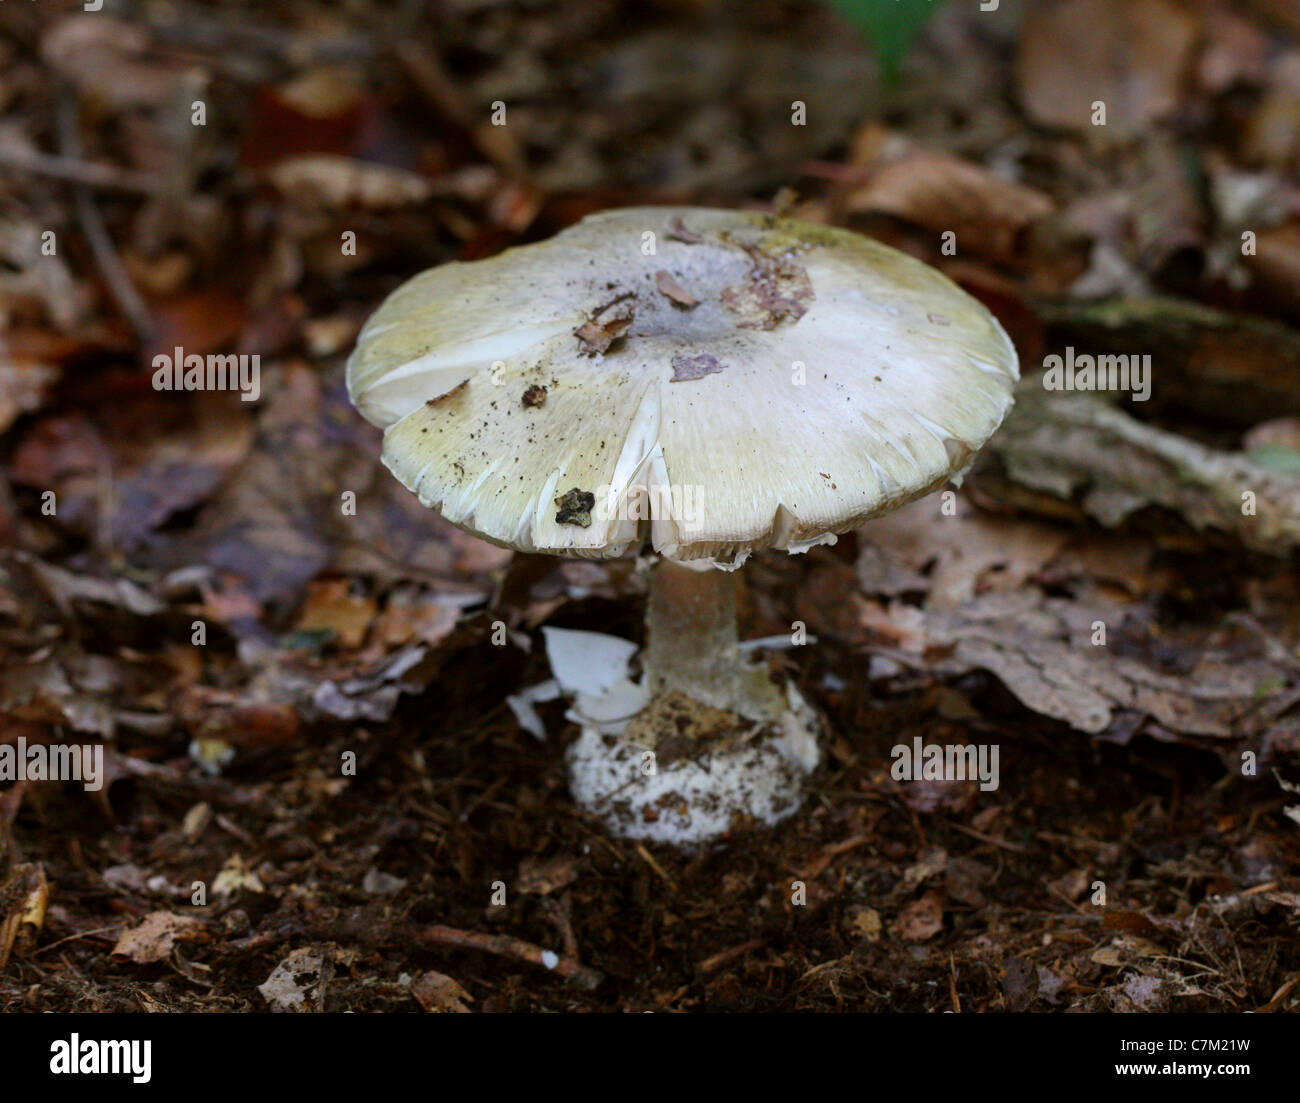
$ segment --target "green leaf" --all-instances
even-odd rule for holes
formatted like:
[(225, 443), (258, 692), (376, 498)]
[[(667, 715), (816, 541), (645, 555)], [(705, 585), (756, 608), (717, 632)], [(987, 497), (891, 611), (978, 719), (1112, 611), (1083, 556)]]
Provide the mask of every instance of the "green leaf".
[(892, 84), (897, 82), (904, 56), (927, 21), (944, 0), (826, 0), (861, 28), (871, 43), (886, 82)]

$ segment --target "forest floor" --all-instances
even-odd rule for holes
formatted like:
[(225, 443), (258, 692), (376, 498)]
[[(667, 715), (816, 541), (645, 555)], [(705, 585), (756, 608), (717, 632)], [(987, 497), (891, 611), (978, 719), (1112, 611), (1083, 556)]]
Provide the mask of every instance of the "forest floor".
[[(105, 785), (0, 780), (0, 1010), (1288, 1011), (1300, 1007), (1300, 725), (1300, 294), (1300, 24), (1289, 4), (1106, 0), (941, 9), (888, 88), (861, 37), (826, 6), (783, 3), (447, 3), (442, 5), (177, 2), (94, 16), (0, 6), (0, 745), (100, 745)], [(518, 556), (474, 540), (423, 508), (379, 465), (379, 436), (348, 404), (342, 368), (360, 325), (388, 291), (423, 268), (546, 237), (591, 211), (635, 202), (779, 209), (872, 234), (941, 268), (995, 312), (1016, 341), (1030, 389), (942, 525), (928, 499), (802, 556), (758, 555), (743, 569), (742, 636), (786, 634), (800, 620), (817, 643), (768, 657), (826, 716), (827, 754), (803, 810), (778, 828), (740, 833), (696, 855), (609, 838), (567, 793), (564, 703), (540, 704), (545, 740), (521, 728), (505, 698), (548, 679), (543, 624), (640, 638), (645, 578), (631, 561), (602, 564)], [(1153, 401), (1058, 406), (1036, 381), (1044, 355), (1066, 346), (1153, 355)], [(174, 348), (261, 356), (261, 396), (154, 390), (152, 356)], [(999, 746), (1000, 786), (893, 779), (891, 751), (914, 741)], [(1109, 628), (1105, 647), (1083, 646), (1099, 620)], [(40, 924), (23, 908), (49, 897)]]

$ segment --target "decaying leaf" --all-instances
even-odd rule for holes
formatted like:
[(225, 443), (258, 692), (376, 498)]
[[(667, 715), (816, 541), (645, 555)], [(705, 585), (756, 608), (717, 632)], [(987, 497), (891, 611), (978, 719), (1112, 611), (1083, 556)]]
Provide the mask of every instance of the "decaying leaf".
[(291, 1012), (313, 1010), (314, 991), (319, 984), (324, 964), (323, 956), (314, 950), (304, 947), (293, 951), (280, 961), (264, 983), (258, 986), (258, 991), (271, 1006), (272, 1011)]
[(163, 911), (149, 913), (138, 925), (122, 932), (112, 952), (114, 956), (124, 958), (137, 964), (145, 964), (165, 960), (170, 957), (177, 941), (191, 941), (206, 937), (205, 925), (197, 918)]
[(1169, 0), (1064, 0), (1058, 3), (1033, 5), (1026, 11), (1017, 63), (1022, 103), (1032, 118), (1041, 125), (1080, 132), (1093, 126), (1093, 104), (1099, 101), (1106, 105), (1106, 124), (1133, 133), (1176, 110), (1198, 30), (1196, 15)]
[(583, 346), (583, 351), (589, 354), (604, 354), (614, 342), (620, 339), (627, 331), (634, 320), (634, 315), (630, 312), (604, 321), (589, 320), (575, 330), (574, 334), (578, 337)]
[(673, 375), (670, 382), (692, 381), (701, 378), (706, 375), (723, 371), (726, 366), (710, 353), (700, 353), (694, 355), (676, 354), (672, 359)]
[(312, 583), (308, 589), (308, 594), (294, 629), (299, 632), (328, 631), (340, 647), (354, 649), (361, 646), (377, 613), (377, 603), (371, 598), (356, 594), (345, 578)]
[[(1018, 388), (1016, 405), (989, 447), (1000, 458), (1007, 477), (1018, 485), (1068, 503), (1079, 502), (1088, 516), (1111, 528), (1139, 510), (1155, 504), (1179, 514), (1193, 529), (1213, 528), (1236, 535), (1247, 548), (1284, 556), (1300, 545), (1300, 478), (1258, 463), (1243, 454), (1219, 451), (1139, 421), (1092, 395), (1043, 391), (1040, 380), (1028, 379)], [(986, 488), (996, 493), (996, 484), (990, 480)]]
[(360, 207), (372, 209), (385, 209), (421, 203), (432, 195), (433, 186), (424, 176), (394, 166), (326, 154), (315, 154), (289, 158), (276, 163), (268, 173), (271, 182), (286, 198), (305, 205), (313, 204), (334, 208)]
[(749, 255), (752, 265), (745, 279), (740, 283), (725, 289), (722, 294), (722, 304), (737, 316), (736, 326), (747, 329), (770, 330), (783, 323), (795, 322), (804, 315), (815, 297), (814, 290), (806, 269), (791, 252), (769, 253), (756, 246), (734, 242)]
[(1268, 709), (1260, 707), (1287, 683), (1288, 670), (1262, 655), (1253, 661), (1218, 661), (1205, 654), (1190, 675), (1162, 674), (1137, 660), (1092, 643), (1095, 624), (1110, 625), (1113, 633), (1123, 621), (1119, 610), (1084, 606), (1061, 599), (1046, 598), (1031, 587), (1013, 593), (988, 595), (947, 614), (935, 612), (926, 616), (930, 642), (953, 647), (952, 658), (959, 667), (991, 670), (1028, 708), (1087, 732), (1102, 733), (1125, 711), (1152, 717), (1170, 731), (1191, 735), (1223, 737), (1259, 729), (1268, 722)]
[(517, 884), (517, 891), (529, 894), (546, 895), (570, 884), (577, 878), (577, 858), (565, 856), (559, 856), (548, 860), (529, 857), (521, 862)]
[(667, 235), (672, 239), (688, 244), (698, 244), (703, 240), (702, 236), (687, 229), (679, 217), (672, 217), (666, 224)]
[(266, 891), (256, 872), (249, 868), (240, 854), (234, 854), (225, 864), (214, 881), (212, 887), (213, 893), (220, 897), (230, 896), (241, 891), (260, 893)]
[(996, 257), (1012, 257), (1022, 231), (1054, 211), (1054, 204), (1046, 194), (947, 153), (921, 148), (911, 148), (873, 170), (870, 179), (851, 193), (846, 203), (850, 211), (884, 213), (939, 232), (959, 226), (961, 249)]
[(926, 892), (918, 899), (908, 904), (899, 914), (890, 927), (890, 933), (901, 941), (917, 943), (928, 941), (943, 929), (943, 905), (942, 898), (937, 892)]
[(420, 1004), (424, 1011), (432, 1013), (470, 1013), (467, 1003), (473, 1002), (473, 997), (454, 979), (444, 974), (430, 970), (420, 975), (411, 985), (411, 994)]

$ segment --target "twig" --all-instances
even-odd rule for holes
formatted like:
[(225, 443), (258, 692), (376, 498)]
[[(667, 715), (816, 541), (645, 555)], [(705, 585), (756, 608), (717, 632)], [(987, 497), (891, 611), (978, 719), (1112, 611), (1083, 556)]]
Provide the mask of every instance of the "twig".
[(948, 826), (981, 842), (1019, 854), (1030, 854), (1029, 848), (990, 836), (973, 829), (951, 821)]
[(462, 93), (455, 79), (446, 71), (436, 53), (414, 40), (398, 40), (391, 44), (391, 52), (410, 77), (418, 90), (441, 115), (468, 132), (481, 153), (509, 178), (522, 181), (528, 177), (528, 163), (521, 147), (505, 126), (494, 126), (480, 118), (477, 110)]
[[(587, 990), (594, 990), (604, 981), (604, 974), (567, 957), (560, 957), (535, 945), (507, 935), (493, 935), (463, 930), (443, 925), (433, 925), (416, 929), (415, 936), (421, 942), (437, 945), (448, 945), (466, 949), (474, 949), (500, 956), (513, 958), (541, 966)], [(547, 956), (556, 958), (554, 965), (548, 965)]]
[(653, 857), (643, 844), (638, 843), (635, 848), (637, 852), (652, 870), (671, 888), (674, 893), (680, 893), (680, 890), (672, 879)]
[(719, 952), (698, 963), (697, 968), (700, 972), (709, 973), (733, 962), (764, 946), (765, 940), (756, 938)]
[[(131, 281), (107, 231), (101, 215), (93, 202), (90, 188), (83, 183), (74, 185), (74, 201), (78, 220), (89, 243), (97, 264), (120, 310), (131, 324), (142, 347), (148, 347), (154, 331), (154, 324), (146, 304)], [(81, 160), (82, 154), (77, 115), (77, 102), (69, 86), (65, 85), (60, 88), (58, 100), (58, 128), (60, 149), (65, 158)]]
[[(33, 956), (42, 954), (49, 950), (73, 941), (85, 938), (98, 937), (110, 932), (118, 934), (122, 931), (124, 924), (99, 928), (73, 934), (35, 949)], [(114, 937), (104, 941), (115, 942)]]
[(81, 160), (73, 157), (47, 154), (34, 150), (25, 150), (0, 146), (0, 163), (11, 169), (52, 177), (85, 186), (119, 190), (148, 195), (162, 195), (167, 189), (165, 182), (154, 176), (123, 169), (113, 165)]
[(821, 874), (835, 857), (848, 852), (872, 841), (872, 835), (859, 835), (825, 847), (819, 853), (810, 864), (799, 871), (800, 879), (807, 881), (815, 878)]

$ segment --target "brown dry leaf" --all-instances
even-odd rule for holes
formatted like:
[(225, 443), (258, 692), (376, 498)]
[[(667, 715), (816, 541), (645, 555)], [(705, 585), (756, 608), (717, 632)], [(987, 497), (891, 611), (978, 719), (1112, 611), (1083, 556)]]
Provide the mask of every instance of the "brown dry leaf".
[(1093, 877), (1084, 869), (1074, 869), (1048, 883), (1065, 899), (1073, 902), (1079, 900), (1088, 890)]
[(249, 868), (241, 854), (236, 853), (229, 858), (211, 885), (214, 895), (221, 897), (228, 897), (242, 891), (261, 894), (265, 889), (256, 872)]
[(524, 859), (520, 865), (517, 886), (519, 892), (529, 894), (546, 895), (570, 884), (577, 878), (577, 859), (569, 856), (560, 856), (546, 860), (532, 857)]
[(727, 367), (711, 354), (701, 353), (695, 355), (677, 354), (672, 357), (673, 375), (670, 382), (692, 381), (702, 378), (706, 375), (723, 371)]
[[(1017, 404), (989, 446), (1000, 459), (1001, 472), (981, 481), (981, 490), (993, 497), (1010, 493), (1019, 507), (1040, 510), (1056, 517), (1076, 517), (1078, 508), (1107, 528), (1115, 528), (1137, 512), (1156, 505), (1177, 513), (1194, 530), (1213, 529), (1233, 534), (1247, 547), (1274, 555), (1288, 556), (1300, 543), (1300, 477), (1284, 469), (1275, 469), (1240, 453), (1217, 450), (1132, 417), (1101, 399), (1079, 393), (1045, 391), (1031, 378), (1017, 390)], [(1229, 395), (1222, 400), (1226, 408), (1236, 400)]]
[(115, 510), (110, 521), (113, 538), (127, 548), (146, 541), (177, 514), (197, 507), (212, 497), (249, 454), (256, 434), (249, 404), (227, 393), (199, 393), (182, 395), (151, 394), (97, 414), (111, 452)]
[(146, 617), (162, 613), (166, 607), (150, 594), (128, 579), (121, 577), (102, 579), (72, 572), (19, 552), (13, 558), (29, 571), (41, 589), (65, 615), (73, 615), (74, 609), (84, 613), (84, 606), (96, 606), (124, 612), (135, 616)]
[(863, 527), (859, 535), (878, 547), (886, 562), (882, 566), (880, 554), (864, 555), (858, 572), (863, 588), (871, 592), (887, 578), (915, 580), (926, 566), (933, 565), (929, 575), (927, 608), (953, 608), (988, 590), (1015, 590), (1059, 556), (1069, 539), (1066, 531), (1035, 522), (992, 516), (977, 510), (962, 498), (957, 498), (955, 514), (943, 514), (938, 496), (916, 501)]
[(60, 527), (86, 536), (100, 531), (101, 514), (108, 506), (111, 461), (108, 446), (102, 435), (85, 415), (79, 413), (61, 414), (53, 413), (38, 416), (30, 425), (25, 425), (9, 460), (9, 478), (13, 483), (32, 487), (41, 492), (52, 491), (57, 497), (57, 512), (52, 518)]
[(948, 853), (941, 847), (932, 847), (921, 853), (918, 857), (918, 861), (906, 869), (903, 875), (904, 883), (910, 886), (915, 886), (920, 884), (931, 877), (943, 872), (947, 866), (948, 860)]
[(928, 641), (925, 629), (925, 615), (923, 610), (899, 601), (893, 601), (886, 604), (874, 601), (865, 601), (860, 604), (858, 621), (861, 626), (881, 637), (890, 645), (919, 655), (925, 651)]
[(1110, 943), (1095, 950), (1089, 959), (1094, 963), (1110, 967), (1123, 967), (1141, 958), (1159, 957), (1165, 953), (1160, 946), (1150, 940), (1134, 934), (1121, 934), (1112, 939)]
[(49, 899), (50, 885), (41, 863), (12, 862), (16, 849), (0, 808), (0, 970), (8, 963), (11, 957), (21, 958), (30, 953), (44, 925)]
[[(37, 725), (65, 725), (76, 731), (92, 733), (108, 739), (116, 731), (115, 699), (121, 697), (125, 680), (118, 664), (102, 656), (88, 655), (67, 644), (38, 659), (0, 665), (0, 729), (11, 735), (22, 731), (21, 723)], [(38, 733), (30, 732), (27, 739), (34, 741)]]
[(656, 285), (659, 291), (675, 303), (684, 307), (691, 307), (697, 305), (699, 300), (681, 286), (666, 269), (661, 269), (655, 274)]
[(112, 952), (113, 956), (126, 959), (137, 964), (146, 964), (167, 959), (178, 941), (189, 941), (206, 937), (204, 925), (199, 919), (163, 911), (156, 911), (146, 916), (138, 925), (123, 932), (120, 936)]
[(1300, 49), (1285, 53), (1273, 64), (1269, 80), (1269, 90), (1249, 119), (1242, 137), (1242, 152), (1248, 161), (1265, 164), (1283, 170), (1300, 169)]
[(675, 216), (667, 221), (666, 226), (667, 235), (672, 239), (688, 244), (696, 244), (703, 241), (703, 237), (685, 227), (680, 217)]
[(411, 984), (411, 994), (420, 1004), (424, 1011), (432, 1013), (470, 1013), (467, 1002), (473, 1002), (473, 998), (455, 979), (435, 971), (426, 971)]
[(738, 246), (750, 257), (752, 264), (743, 282), (724, 289), (721, 297), (722, 305), (737, 316), (736, 326), (743, 329), (771, 330), (784, 323), (794, 323), (803, 316), (815, 298), (815, 292), (805, 266), (786, 253), (773, 254), (758, 247), (730, 241)]
[(1113, 633), (1124, 620), (1120, 608), (1047, 598), (1033, 586), (1010, 593), (988, 595), (951, 612), (932, 611), (925, 621), (932, 642), (953, 647), (950, 671), (977, 668), (992, 671), (1025, 706), (1038, 713), (1066, 722), (1078, 730), (1095, 733), (1107, 730), (1123, 711), (1153, 717), (1168, 730), (1183, 734), (1221, 737), (1246, 734), (1269, 723), (1268, 700), (1287, 684), (1288, 670), (1268, 659), (1218, 661), (1205, 653), (1187, 675), (1162, 674), (1133, 658), (1091, 644), (1091, 625), (1100, 621)]
[(1197, 75), (1200, 86), (1213, 95), (1219, 95), (1241, 83), (1257, 84), (1264, 74), (1269, 53), (1268, 36), (1255, 24), (1235, 13), (1222, 9), (1212, 9), (1206, 12), (1206, 30), (1205, 43), (1197, 64)]
[(875, 909), (860, 905), (852, 905), (845, 911), (844, 924), (846, 931), (852, 936), (874, 944), (880, 940), (883, 928), (881, 917)]
[(296, 204), (341, 208), (357, 206), (375, 211), (423, 203), (433, 195), (433, 185), (429, 180), (414, 172), (385, 164), (361, 161), (338, 155), (316, 154), (289, 158), (268, 169), (269, 180), (283, 196)]
[(1105, 912), (1103, 918), (1104, 925), (1107, 929), (1123, 931), (1129, 933), (1142, 936), (1156, 936), (1161, 932), (1152, 920), (1141, 912), (1128, 909), (1110, 909)]
[(330, 119), (344, 114), (356, 106), (365, 90), (364, 75), (355, 67), (337, 64), (320, 64), (306, 69), (278, 86), (275, 90), (276, 97), (305, 117), (315, 119)]
[(907, 905), (890, 926), (891, 935), (903, 941), (918, 943), (927, 941), (943, 929), (943, 906), (942, 899), (938, 893), (931, 891)]
[(1253, 268), (1256, 286), (1265, 297), (1281, 311), (1289, 312), (1292, 317), (1300, 316), (1300, 222), (1292, 221), (1281, 226), (1260, 231), (1257, 240), (1257, 253)]
[(93, 19), (74, 14), (56, 22), (45, 35), (41, 44), (42, 56), (53, 70), (74, 83), (81, 92), (93, 97), (111, 110), (160, 107), (171, 98), (188, 66), (178, 61), (165, 63), (145, 56), (151, 42), (146, 28), (99, 13)]
[(986, 906), (987, 900), (982, 890), (982, 886), (989, 885), (994, 876), (994, 870), (973, 858), (959, 857), (950, 861), (944, 872), (943, 888), (950, 898), (974, 908), (982, 908)]
[(582, 343), (584, 352), (588, 354), (604, 354), (612, 344), (624, 335), (634, 320), (634, 315), (630, 312), (605, 321), (589, 320), (575, 330), (574, 334)]
[(435, 646), (453, 631), (459, 620), (459, 610), (453, 605), (440, 603), (430, 598), (412, 598), (390, 593), (385, 609), (374, 620), (370, 636), (371, 642), (360, 657), (367, 662), (377, 661), (387, 652), (415, 641)]
[(1072, 541), (1046, 573), (1050, 579), (1082, 578), (1119, 587), (1131, 595), (1140, 596), (1149, 590), (1148, 569), (1155, 551), (1155, 541), (1149, 537), (1125, 532), (1089, 532)]
[(89, 312), (93, 301), (93, 294), (85, 281), (77, 279), (61, 254), (46, 255), (43, 238), (44, 229), (35, 222), (0, 220), (0, 292), (0, 330), (14, 324), (14, 315), (33, 315), (41, 311), (59, 333), (71, 333), (79, 328)]
[(361, 646), (377, 613), (377, 604), (374, 599), (354, 594), (348, 579), (330, 579), (311, 584), (295, 625), (295, 631), (329, 631), (341, 647), (352, 650)]
[(259, 441), (227, 486), (207, 504), (191, 537), (197, 545), (192, 558), (245, 579), (252, 596), (259, 602), (296, 602), (301, 588), (328, 564), (333, 551), (324, 528), (339, 513), (336, 496), (329, 511), (322, 506), (323, 492), (329, 484), (320, 468), (332, 458), (320, 428), (322, 401), (319, 379), (309, 368), (293, 366), (287, 370), (262, 410)]
[(1046, 194), (993, 173), (980, 166), (939, 151), (915, 148), (880, 166), (866, 183), (855, 189), (847, 198), (847, 210), (857, 213), (873, 212), (888, 214), (937, 232), (956, 231), (959, 251), (1008, 259), (1016, 254), (1019, 238), (1028, 227), (1053, 212), (1055, 204)]
[(293, 951), (280, 961), (265, 982), (258, 986), (258, 990), (274, 1011), (293, 1012), (314, 1010), (314, 989), (318, 988), (325, 965), (323, 954), (305, 947)]
[(1107, 125), (1128, 134), (1139, 131), (1176, 110), (1180, 101), (1183, 81), (1198, 34), (1198, 17), (1170, 0), (1063, 0), (1030, 5), (1022, 27), (1017, 73), (1022, 103), (1033, 120), (1045, 126), (1080, 132), (1092, 128), (1093, 102), (1105, 102)]
[(151, 347), (143, 351), (142, 358), (150, 362), (158, 353), (173, 357), (177, 347), (183, 348), (185, 355), (211, 353), (228, 347), (240, 337), (247, 319), (246, 303), (235, 296), (220, 290), (200, 290), (155, 304), (152, 309), (154, 325)]

